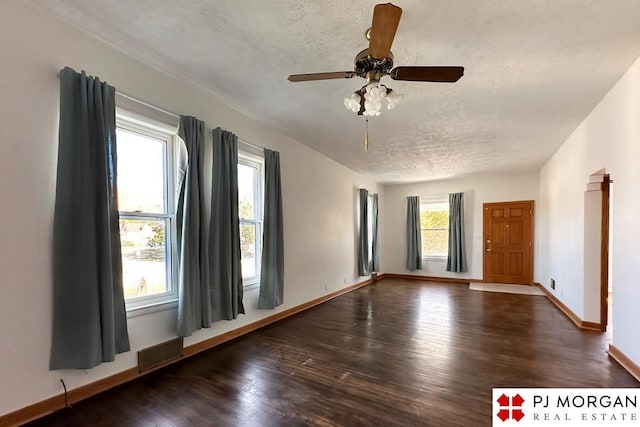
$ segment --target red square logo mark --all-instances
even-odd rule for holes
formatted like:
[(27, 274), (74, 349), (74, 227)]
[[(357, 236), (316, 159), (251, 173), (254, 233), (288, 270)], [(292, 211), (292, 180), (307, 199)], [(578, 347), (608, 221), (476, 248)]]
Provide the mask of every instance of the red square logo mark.
[(522, 406), (525, 400), (518, 394), (514, 395), (516, 396), (509, 397), (503, 394), (497, 399), (497, 401), (500, 407), (499, 411), (497, 415), (503, 422), (511, 418), (517, 422), (518, 422), (525, 416), (522, 410)]

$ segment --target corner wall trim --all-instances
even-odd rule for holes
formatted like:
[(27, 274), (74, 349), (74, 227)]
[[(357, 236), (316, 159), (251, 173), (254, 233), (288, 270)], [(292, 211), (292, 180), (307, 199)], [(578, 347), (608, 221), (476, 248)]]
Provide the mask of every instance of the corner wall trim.
[(582, 329), (599, 331), (600, 332), (604, 332), (606, 331), (602, 330), (602, 325), (599, 323), (591, 322), (582, 320), (580, 326)]
[(609, 356), (613, 359), (632, 375), (634, 378), (640, 382), (640, 366), (633, 361), (625, 354), (622, 351), (612, 344), (610, 344), (608, 351)]
[(539, 283), (534, 284), (542, 289), (548, 299), (580, 329), (589, 330), (601, 331), (601, 325), (597, 323), (585, 321), (578, 316), (546, 288)]
[(484, 281), (480, 279), (465, 278), (445, 277), (426, 276), (418, 275), (399, 274), (391, 273), (386, 273), (381, 276), (387, 278), (426, 281), (452, 283), (484, 283)]
[[(594, 330), (603, 333), (601, 324), (582, 320), (543, 286), (539, 283), (535, 283), (535, 285), (540, 287), (551, 302), (561, 311), (579, 328), (585, 330)], [(633, 361), (615, 346), (610, 343), (608, 351), (609, 356), (613, 359), (632, 375), (636, 380), (640, 381), (640, 366)]]
[[(184, 356), (140, 373), (137, 367), (128, 369), (99, 380), (68, 391), (68, 401), (69, 405), (73, 404), (145, 375), (163, 368), (176, 362), (209, 349), (276, 322), (295, 315), (342, 295), (371, 284), (371, 278), (285, 310), (209, 339), (185, 347), (183, 352)], [(64, 394), (60, 394), (17, 410), (0, 416), (0, 426), (18, 426), (50, 414), (65, 407), (65, 399)], [(379, 275), (378, 280), (385, 276)]]

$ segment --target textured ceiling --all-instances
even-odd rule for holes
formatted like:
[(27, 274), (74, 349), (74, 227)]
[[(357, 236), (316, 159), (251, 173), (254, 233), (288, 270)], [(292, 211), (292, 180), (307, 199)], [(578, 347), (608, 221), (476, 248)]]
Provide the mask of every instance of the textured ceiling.
[(374, 1), (224, 0), (30, 0), (34, 4), (158, 68), (211, 89), (231, 105), (283, 131), (299, 141), (354, 170), (369, 175), (381, 182), (404, 182), (443, 178), (474, 173), (537, 170), (587, 115), (640, 54), (640, 0), (454, 0), (394, 0), (404, 10), (393, 48), (396, 65), (464, 65), (466, 75), (456, 84), (400, 82), (385, 78), (383, 82), (405, 97), (398, 107), (370, 120), (370, 151), (363, 152), (364, 119), (344, 109), (343, 98), (365, 83), (360, 79), (291, 83), (285, 77), (294, 73), (352, 70), (354, 55), (367, 46), (363, 33), (370, 25)]

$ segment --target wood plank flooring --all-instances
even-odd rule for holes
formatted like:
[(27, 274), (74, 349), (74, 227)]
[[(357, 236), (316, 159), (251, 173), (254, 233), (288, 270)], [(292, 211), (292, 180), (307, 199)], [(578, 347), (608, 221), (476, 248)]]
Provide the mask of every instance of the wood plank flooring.
[(606, 355), (607, 334), (578, 330), (546, 297), (471, 291), (466, 285), (386, 279), (335, 299), (294, 317), (282, 321), (131, 383), (124, 385), (33, 423), (31, 426), (334, 426), (491, 426), (491, 387), (638, 387), (638, 382)]

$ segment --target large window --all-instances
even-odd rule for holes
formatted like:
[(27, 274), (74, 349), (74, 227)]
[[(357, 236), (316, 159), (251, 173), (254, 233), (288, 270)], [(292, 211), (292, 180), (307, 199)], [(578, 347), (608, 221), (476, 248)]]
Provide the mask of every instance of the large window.
[(262, 242), (262, 210), (263, 200), (262, 193), (263, 159), (240, 153), (238, 167), (238, 184), (239, 192), (238, 196), (240, 224), (241, 256), (243, 283), (246, 286), (259, 283), (260, 277)]
[(175, 234), (175, 200), (174, 135), (168, 130), (149, 122), (130, 118), (122, 114), (117, 115), (118, 201), (120, 213), (120, 232), (122, 248), (123, 277), (124, 293), (128, 309), (155, 304), (175, 299), (177, 295), (174, 279), (174, 262), (173, 241)]
[(448, 196), (429, 197), (421, 197), (420, 216), (422, 240), (422, 257), (426, 258), (442, 260), (446, 259), (448, 252), (448, 239), (449, 209)]

